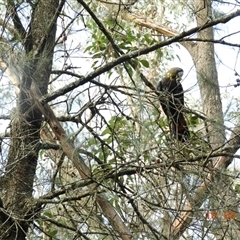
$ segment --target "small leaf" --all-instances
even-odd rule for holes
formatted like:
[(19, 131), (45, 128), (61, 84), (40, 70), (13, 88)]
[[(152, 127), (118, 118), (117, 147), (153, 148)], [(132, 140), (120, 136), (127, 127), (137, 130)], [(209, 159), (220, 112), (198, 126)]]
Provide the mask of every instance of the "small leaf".
[(235, 190), (239, 195), (240, 193), (240, 184), (236, 184), (235, 186)]
[(106, 134), (111, 134), (111, 132), (109, 128), (106, 128), (101, 134), (101, 136), (108, 135)]
[(44, 215), (50, 218), (53, 218), (53, 216), (51, 212), (44, 212)]
[(199, 118), (195, 115), (190, 115), (190, 121), (192, 125), (195, 125), (199, 124)]
[(149, 68), (149, 62), (145, 60), (140, 60), (141, 63), (144, 67)]
[(57, 233), (59, 231), (56, 230), (54, 230), (48, 233), (51, 237), (54, 237)]

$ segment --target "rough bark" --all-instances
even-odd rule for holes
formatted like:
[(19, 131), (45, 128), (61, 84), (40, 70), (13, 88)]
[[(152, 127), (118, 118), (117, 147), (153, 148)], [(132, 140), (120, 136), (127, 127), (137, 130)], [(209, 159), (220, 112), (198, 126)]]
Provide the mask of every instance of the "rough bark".
[(31, 26), (28, 32), (23, 32), (25, 31), (18, 16), (16, 7), (12, 1), (8, 1), (8, 10), (17, 32), (20, 34), (22, 43), (25, 49), (25, 59), (18, 59), (18, 61), (23, 61), (23, 67), (21, 75), (18, 76), (20, 80), (19, 86), (19, 92), (16, 109), (12, 114), (11, 129), (11, 140), (7, 163), (4, 177), (3, 196), (1, 196), (3, 202), (2, 206), (4, 210), (2, 214), (0, 225), (1, 225), (0, 235), (1, 239), (25, 239), (28, 228), (31, 223), (31, 215), (26, 215), (25, 205), (27, 201), (32, 195), (34, 179), (37, 163), (38, 154), (39, 132), (42, 120), (42, 114), (31, 99), (28, 94), (33, 82), (36, 82), (40, 87), (43, 94), (47, 94), (47, 89), (51, 68), (51, 63), (53, 56), (53, 50), (55, 42), (56, 24), (56, 17), (59, 1), (55, 0), (46, 1), (42, 0), (37, 3), (31, 17)]
[[(92, 177), (89, 169), (81, 159), (75, 150), (72, 142), (70, 142), (61, 126), (48, 108), (48, 110), (34, 99), (34, 95), (39, 99), (46, 94), (49, 76), (51, 68), (55, 34), (56, 10), (58, 0), (40, 0), (32, 15), (31, 28), (27, 34), (22, 33), (22, 27), (18, 30), (25, 39), (26, 60), (20, 86), (20, 92), (17, 106), (17, 110), (13, 116), (11, 136), (12, 140), (9, 153), (9, 157), (4, 180), (4, 193), (3, 202), (0, 201), (0, 224), (2, 228), (0, 231), (0, 236), (4, 239), (25, 239), (26, 232), (31, 221), (31, 215), (25, 216), (25, 205), (28, 198), (31, 198), (37, 161), (38, 151), (39, 131), (42, 119), (42, 113), (44, 113), (62, 146), (63, 151), (73, 162), (83, 179)], [(211, 86), (211, 95), (201, 90), (204, 101), (204, 111), (210, 120), (209, 124), (210, 142), (213, 148), (220, 146), (224, 139), (224, 130), (221, 123), (222, 113), (217, 113), (217, 108), (221, 109), (221, 102), (218, 88), (216, 68), (206, 70), (207, 65), (205, 63), (205, 67), (199, 64), (199, 84), (202, 89), (210, 84)], [(99, 194), (96, 199), (102, 210), (116, 230), (123, 239), (131, 239), (131, 233), (117, 214), (114, 208), (107, 201), (107, 200)], [(201, 185), (193, 198), (196, 207), (200, 206), (202, 201), (207, 197), (204, 189), (207, 189), (207, 185)], [(174, 225), (176, 230), (180, 235), (185, 229), (191, 220), (190, 215), (184, 215), (178, 223), (183, 227), (178, 228), (178, 224)], [(127, 58), (130, 59), (140, 54), (145, 54), (164, 45), (159, 44), (145, 51), (141, 50)], [(217, 169), (225, 165), (232, 160), (221, 157), (215, 167)], [(214, 48), (207, 45), (202, 45), (203, 50), (214, 58)], [(211, 64), (211, 58), (204, 59), (204, 51), (195, 60), (197, 65), (199, 58)], [(184, 33), (177, 38), (173, 38), (168, 43), (176, 42), (191, 33)], [(40, 88), (40, 94), (30, 94), (35, 90), (34, 83)], [(109, 69), (120, 63), (113, 61), (112, 65), (107, 66)], [(209, 37), (213, 37), (212, 31), (205, 30)], [(144, 20), (134, 22), (144, 25)], [(77, 87), (73, 85), (66, 92)], [(83, 84), (82, 77), (79, 81), (79, 85)], [(217, 126), (220, 126), (220, 131), (215, 131)], [(101, 68), (99, 72), (95, 71), (94, 74), (101, 74)], [(196, 47), (191, 51), (201, 50)], [(193, 214), (191, 206), (188, 210)], [(173, 34), (170, 30), (166, 34)], [(215, 176), (208, 176), (211, 180)], [(199, 27), (192, 32), (200, 30)], [(210, 105), (215, 108), (209, 109)], [(122, 57), (122, 62), (126, 61)], [(61, 95), (65, 92), (57, 93)], [(132, 21), (137, 18), (129, 19)], [(93, 79), (94, 75), (89, 77)], [(218, 123), (216, 124), (216, 119), (218, 119)], [(18, 21), (16, 17), (14, 21)], [(28, 223), (25, 221), (27, 217)], [(10, 213), (13, 214), (11, 218)]]
[[(42, 96), (47, 94), (47, 90), (51, 69), (55, 42), (56, 24), (57, 16), (64, 1), (61, 1), (60, 6), (58, 0), (41, 0), (35, 6), (31, 17), (30, 32), (24, 32), (23, 26), (15, 28), (20, 31), (25, 48), (25, 60), (22, 72), (22, 76), (15, 76), (9, 71), (11, 76), (18, 78), (18, 98), (16, 110), (12, 118), (11, 131), (11, 142), (8, 159), (4, 178), (0, 181), (5, 183), (2, 189), (3, 193), (7, 193), (0, 197), (3, 201), (0, 204), (1, 211), (0, 214), (0, 224), (1, 228), (0, 233), (1, 239), (25, 239), (29, 226), (32, 222), (32, 215), (31, 210), (36, 208), (29, 201), (32, 196), (33, 186), (38, 156), (40, 135), (39, 133), (42, 121), (42, 114), (45, 116), (61, 144), (63, 152), (72, 160), (82, 179), (91, 178), (91, 171), (80, 157), (67, 135), (50, 108), (47, 104), (42, 105), (39, 100)], [(127, 240), (131, 239), (132, 235), (115, 210), (103, 196), (97, 195), (96, 200), (104, 213), (118, 233), (121, 238)], [(15, 8), (12, 1), (9, 1), (9, 7), (15, 27), (21, 25)], [(12, 68), (7, 64), (1, 63), (1, 68)], [(95, 184), (92, 184), (90, 188), (95, 192)], [(9, 216), (11, 212), (13, 217)]]

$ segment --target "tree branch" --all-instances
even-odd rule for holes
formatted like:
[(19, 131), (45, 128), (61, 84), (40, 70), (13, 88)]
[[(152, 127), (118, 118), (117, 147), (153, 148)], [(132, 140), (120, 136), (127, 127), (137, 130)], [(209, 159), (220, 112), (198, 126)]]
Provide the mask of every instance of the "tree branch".
[(147, 54), (153, 51), (176, 42), (180, 41), (186, 37), (203, 30), (221, 23), (225, 23), (231, 20), (236, 17), (240, 16), (240, 10), (235, 11), (235, 12), (225, 16), (225, 17), (214, 20), (202, 26), (195, 27), (185, 32), (183, 32), (165, 41), (159, 42), (161, 43), (154, 44), (148, 47), (137, 50), (121, 56), (111, 62), (104, 65), (103, 67), (99, 68), (86, 76), (87, 77), (82, 77), (77, 80), (54, 92), (48, 94), (42, 97), (40, 101), (44, 104), (55, 99), (60, 96), (65, 94), (80, 86), (81, 86), (97, 77), (113, 68), (118, 65), (130, 60), (130, 59), (135, 58), (139, 56)]
[(191, 41), (200, 42), (209, 42), (219, 44), (226, 45), (234, 47), (240, 48), (240, 44), (236, 44), (228, 42), (225, 41), (220, 39), (221, 40), (208, 39), (192, 38), (188, 38), (190, 39), (183, 38), (185, 39), (180, 40), (180, 42), (193, 42)]
[(13, 21), (14, 26), (17, 31), (19, 34), (21, 38), (22, 43), (24, 38), (25, 38), (26, 34), (25, 28), (24, 28), (20, 19), (17, 13), (17, 7), (15, 6), (13, 1), (12, 0), (8, 0), (7, 3), (8, 14), (10, 15)]
[[(116, 44), (114, 40), (110, 34), (101, 22), (89, 7), (83, 0), (77, 0), (85, 9), (90, 15), (98, 26), (99, 28), (103, 33), (111, 44), (114, 50), (117, 55), (117, 56), (124, 55), (124, 53)], [(147, 78), (141, 73), (139, 73), (140, 77), (147, 87), (148, 86), (151, 90), (155, 89), (151, 82), (149, 82)], [(136, 70), (137, 68), (137, 64), (130, 60), (128, 61), (132, 68)], [(125, 64), (124, 66), (127, 72), (129, 72), (127, 67)]]
[(240, 146), (240, 121), (232, 133), (229, 141), (225, 148), (225, 153), (227, 154), (231, 154), (228, 156), (220, 156), (217, 160), (212, 171), (207, 175), (206, 179), (198, 188), (192, 198), (190, 203), (187, 204), (182, 211), (183, 212), (173, 223), (171, 231), (173, 236), (175, 240), (176, 239), (181, 236), (192, 220), (192, 217), (194, 213), (194, 210), (192, 206), (194, 206), (194, 208), (200, 208), (203, 203), (209, 194), (209, 189), (210, 185), (215, 181), (213, 180), (217, 180), (217, 173), (222, 169), (226, 169), (231, 163), (233, 159), (231, 155), (236, 153)]
[[(65, 131), (59, 122), (51, 109), (48, 104), (43, 104), (38, 100), (41, 99), (41, 93), (37, 85), (33, 81), (32, 86), (30, 93), (30, 98), (34, 99), (35, 102), (40, 111), (44, 114), (57, 139), (60, 141), (63, 151), (69, 159), (71, 159), (74, 165), (78, 171), (83, 180), (92, 179), (92, 175), (90, 170), (78, 153), (75, 148), (73, 143), (67, 136)], [(121, 219), (116, 211), (110, 203), (106, 200), (104, 196), (99, 194), (96, 196), (96, 200), (105, 215), (112, 224), (123, 240), (128, 240), (132, 239), (132, 235)], [(96, 184), (93, 184), (88, 187), (93, 190), (96, 188)]]

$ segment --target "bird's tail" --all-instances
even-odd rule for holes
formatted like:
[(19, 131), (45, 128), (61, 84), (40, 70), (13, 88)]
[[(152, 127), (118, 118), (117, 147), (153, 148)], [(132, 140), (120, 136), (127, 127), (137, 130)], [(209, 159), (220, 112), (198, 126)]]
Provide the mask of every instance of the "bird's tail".
[(188, 140), (190, 136), (189, 130), (185, 119), (182, 113), (178, 113), (178, 116), (174, 117), (171, 122), (170, 128), (173, 135), (176, 139), (182, 142), (184, 142)]

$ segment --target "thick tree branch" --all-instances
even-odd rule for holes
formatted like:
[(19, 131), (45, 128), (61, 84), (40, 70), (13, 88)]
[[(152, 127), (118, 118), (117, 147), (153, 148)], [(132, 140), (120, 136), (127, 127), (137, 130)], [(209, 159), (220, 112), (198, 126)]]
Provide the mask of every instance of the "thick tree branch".
[[(90, 15), (103, 33), (111, 44), (114, 50), (118, 57), (121, 55), (124, 55), (124, 53), (117, 45), (111, 35), (104, 26), (101, 22), (89, 7), (83, 0), (77, 0), (85, 9)], [(147, 86), (151, 89), (153, 90), (155, 88), (142, 73), (139, 73), (140, 77), (145, 84)], [(130, 60), (128, 61), (132, 68), (136, 70), (137, 68), (137, 64)], [(127, 72), (129, 72), (127, 67), (125, 64), (124, 66)]]
[[(51, 109), (48, 104), (44, 104), (44, 105), (40, 103), (39, 99), (41, 99), (41, 93), (36, 84), (34, 82), (32, 89), (30, 93), (31, 97), (35, 102), (40, 111), (43, 113), (49, 124), (55, 134), (56, 138), (60, 141), (63, 151), (69, 159), (71, 159), (74, 165), (78, 171), (82, 179), (92, 179), (92, 175), (90, 170), (78, 153), (75, 148), (73, 143), (67, 136), (64, 130)], [(132, 235), (119, 216), (116, 211), (112, 206), (105, 198), (105, 197), (101, 195), (97, 195), (96, 200), (105, 215), (112, 224), (119, 234), (123, 240), (128, 240), (132, 239)], [(97, 187), (95, 183), (88, 187), (93, 190)]]
[(226, 17), (216, 19), (216, 20), (211, 21), (202, 26), (195, 27), (187, 31), (173, 37), (167, 40), (150, 46), (145, 48), (142, 48), (136, 51), (133, 51), (128, 54), (123, 55), (109, 63), (105, 64), (103, 67), (99, 68), (86, 76), (81, 78), (54, 92), (48, 94), (41, 98), (40, 102), (45, 103), (51, 101), (55, 99), (60, 96), (65, 94), (80, 86), (81, 86), (95, 78), (108, 71), (118, 65), (130, 60), (130, 59), (135, 58), (142, 55), (147, 54), (162, 47), (167, 46), (173, 43), (180, 41), (186, 37), (203, 30), (221, 23), (225, 23), (231, 20), (236, 17), (240, 16), (240, 10), (235, 11), (235, 12), (225, 16)]
[(125, 5), (121, 3), (120, 4), (114, 3), (109, 3), (105, 1), (98, 0), (101, 4), (109, 10), (114, 12), (119, 17), (129, 22), (133, 22), (137, 24), (138, 25), (152, 29), (164, 35), (165, 36), (171, 37), (176, 35), (179, 34), (178, 32), (165, 26), (161, 24), (156, 24), (156, 21), (155, 21), (151, 19), (146, 16), (142, 16), (134, 13), (130, 13), (125, 10)]
[(25, 28), (24, 28), (22, 23), (19, 17), (17, 12), (17, 8), (14, 3), (14, 1), (10, 0), (8, 0), (7, 3), (8, 3), (7, 7), (8, 9), (8, 13), (11, 17), (13, 21), (14, 26), (21, 38), (22, 43), (23, 41), (24, 37), (25, 39), (26, 33)]

